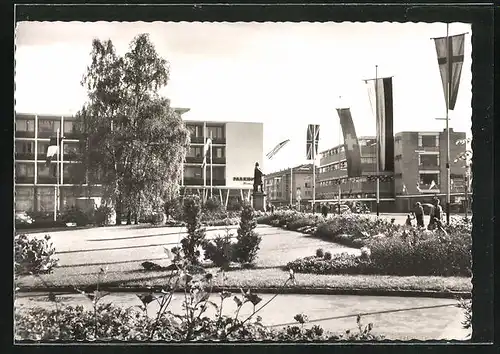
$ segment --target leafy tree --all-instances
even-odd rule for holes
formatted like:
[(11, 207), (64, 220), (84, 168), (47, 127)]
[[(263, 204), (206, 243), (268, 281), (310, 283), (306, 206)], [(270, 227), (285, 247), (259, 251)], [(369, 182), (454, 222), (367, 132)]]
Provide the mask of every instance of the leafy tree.
[(260, 248), (261, 236), (254, 230), (257, 226), (257, 222), (254, 214), (254, 210), (250, 204), (246, 203), (242, 208), (240, 220), (240, 225), (237, 231), (237, 241), (234, 247), (234, 257), (236, 262), (252, 264), (257, 257), (257, 253)]
[(159, 90), (166, 86), (169, 76), (169, 66), (167, 61), (159, 56), (147, 34), (140, 34), (131, 42), (127, 53), (123, 56), (118, 56), (111, 40), (103, 41), (95, 39), (92, 44), (91, 63), (83, 77), (82, 84), (87, 90), (88, 100), (76, 116), (82, 131), (83, 140), (81, 160), (86, 169), (88, 184), (100, 183), (103, 187), (103, 197), (113, 205), (117, 212), (117, 223), (120, 223), (122, 209), (134, 214), (136, 219), (139, 212), (157, 211), (162, 209), (164, 201), (176, 195), (183, 161), (189, 144), (189, 133), (180, 116), (170, 105), (170, 101), (159, 95)]

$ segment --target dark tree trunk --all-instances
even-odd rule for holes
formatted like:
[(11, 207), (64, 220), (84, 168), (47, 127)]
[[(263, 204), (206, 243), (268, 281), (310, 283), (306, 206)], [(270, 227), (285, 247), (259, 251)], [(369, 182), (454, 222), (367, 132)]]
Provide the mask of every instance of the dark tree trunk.
[(127, 215), (127, 225), (131, 225), (131, 212), (132, 211), (128, 210)]
[(119, 198), (116, 203), (116, 220), (115, 225), (121, 225), (121, 220), (122, 208), (121, 201)]

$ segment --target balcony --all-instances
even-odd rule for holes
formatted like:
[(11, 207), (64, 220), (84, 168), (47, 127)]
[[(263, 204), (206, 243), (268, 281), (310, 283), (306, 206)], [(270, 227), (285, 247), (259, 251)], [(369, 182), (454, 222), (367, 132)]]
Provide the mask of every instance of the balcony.
[(215, 164), (226, 164), (226, 159), (225, 157), (219, 158), (217, 158), (213, 157), (212, 159), (212, 163)]
[(204, 137), (196, 136), (191, 136), (190, 138), (190, 142), (193, 143), (205, 144), (204, 143)]
[(193, 178), (185, 177), (184, 180), (184, 185), (191, 186), (193, 185), (198, 186), (202, 186), (203, 184), (203, 178)]
[(201, 164), (203, 161), (203, 157), (186, 157), (186, 163), (196, 163)]
[(33, 160), (35, 159), (35, 155), (34, 153), (16, 152), (15, 155), (15, 160)]
[(20, 184), (34, 184), (34, 176), (16, 176), (15, 179), (15, 183)]
[(226, 138), (224, 137), (216, 137), (212, 139), (213, 144), (225, 144), (226, 142)]
[(15, 133), (15, 137), (18, 138), (35, 138), (35, 132), (33, 131), (16, 131)]
[[(225, 186), (225, 179), (214, 179), (212, 182), (212, 186)], [(206, 181), (206, 185), (209, 186), (210, 186), (210, 182), (211, 184), (210, 178), (207, 178)]]
[(38, 176), (37, 180), (37, 184), (56, 184), (57, 182), (57, 178), (52, 176)]

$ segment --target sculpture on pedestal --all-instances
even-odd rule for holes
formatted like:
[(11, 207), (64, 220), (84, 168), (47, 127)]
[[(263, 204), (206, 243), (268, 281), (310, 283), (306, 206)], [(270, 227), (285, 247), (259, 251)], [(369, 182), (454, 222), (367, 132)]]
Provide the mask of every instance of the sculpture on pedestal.
[(260, 192), (263, 192), (263, 183), (262, 178), (263, 174), (259, 166), (259, 164), (258, 162), (255, 163), (254, 176), (253, 193), (259, 192), (258, 191), (259, 185), (260, 187)]

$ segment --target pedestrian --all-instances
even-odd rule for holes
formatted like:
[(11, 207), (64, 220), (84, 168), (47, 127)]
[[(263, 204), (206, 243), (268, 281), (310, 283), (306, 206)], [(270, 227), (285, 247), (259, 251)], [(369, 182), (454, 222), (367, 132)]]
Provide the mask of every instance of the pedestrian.
[(429, 230), (433, 230), (437, 228), (443, 229), (441, 220), (442, 216), (442, 206), (441, 208), (440, 202), (438, 198), (435, 198), (433, 202), (433, 207), (431, 210), (430, 214), (430, 218), (428, 228)]
[(412, 217), (409, 213), (407, 216), (407, 218), (405, 224), (405, 225), (410, 227), (414, 226), (412, 224)]
[(420, 202), (417, 202), (416, 205), (414, 213), (416, 221), (416, 226), (420, 228), (421, 226), (423, 229), (424, 225), (424, 211), (422, 206)]

